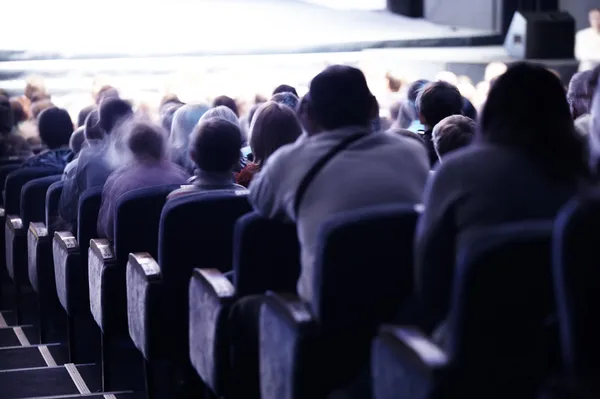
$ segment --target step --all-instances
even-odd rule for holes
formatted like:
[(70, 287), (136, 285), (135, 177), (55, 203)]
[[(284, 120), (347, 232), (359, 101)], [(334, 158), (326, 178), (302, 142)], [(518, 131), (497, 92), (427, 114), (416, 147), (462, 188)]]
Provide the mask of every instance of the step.
[(69, 395), (47, 396), (31, 398), (25, 398), (28, 399), (69, 399), (73, 398), (96, 399), (145, 399), (145, 394), (141, 392), (137, 393), (126, 391), (128, 392), (114, 392), (104, 393), (82, 394)]
[(0, 399), (42, 398), (46, 397), (97, 393), (101, 390), (100, 369), (97, 365), (74, 365), (69, 363), (62, 366), (30, 368), (26, 369), (10, 370), (0, 371)]
[(4, 311), (0, 311), (0, 327), (14, 326), (16, 324), (15, 321), (15, 315), (13, 311), (11, 310), (2, 310)]
[(22, 326), (12, 327), (8, 326), (4, 327), (0, 326), (0, 347), (12, 347), (22, 345), (27, 346), (33, 343), (37, 343), (38, 339), (38, 334), (37, 329), (30, 325), (24, 325)]
[(65, 345), (57, 344), (50, 344), (46, 345), (36, 345), (24, 346), (0, 347), (0, 371), (5, 370), (24, 369), (51, 366), (64, 365), (68, 360), (68, 350)]

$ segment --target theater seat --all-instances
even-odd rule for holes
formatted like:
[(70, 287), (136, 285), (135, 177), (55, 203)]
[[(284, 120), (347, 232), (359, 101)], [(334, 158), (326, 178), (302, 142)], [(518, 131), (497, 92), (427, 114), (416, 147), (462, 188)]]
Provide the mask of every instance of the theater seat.
[[(5, 181), (8, 174), (20, 168), (20, 164), (8, 164), (0, 166), (0, 188), (2, 188), (2, 195), (0, 195), (0, 226), (5, 226), (6, 219), (5, 218), (6, 214), (3, 203)], [(5, 229), (0, 227), (0, 308), (4, 308), (3, 297), (3, 280), (9, 276), (6, 275), (5, 235)]]
[(78, 205), (77, 238), (72, 231), (58, 231), (54, 233), (52, 245), (53, 249), (54, 273), (58, 298), (67, 315), (70, 361), (74, 363), (83, 361), (82, 356), (87, 361), (94, 360), (93, 351), (88, 354), (87, 348), (80, 340), (92, 334), (89, 329), (90, 322), (89, 310), (88, 277), (86, 260), (91, 238), (96, 236), (96, 227), (101, 198), (102, 187), (95, 187), (85, 190), (80, 196)]
[[(106, 391), (111, 385), (111, 375), (120, 374), (111, 363), (111, 354), (117, 348), (121, 348), (121, 356), (126, 346), (134, 350), (129, 338), (127, 322), (127, 304), (125, 272), (129, 253), (141, 251), (157, 256), (158, 240), (158, 229), (160, 216), (168, 194), (179, 187), (175, 184), (137, 189), (122, 195), (118, 200), (116, 205), (114, 231), (115, 245), (104, 239), (93, 239), (90, 246), (88, 263), (89, 277), (89, 304), (92, 315), (102, 334), (103, 380)], [(114, 385), (111, 389), (117, 389)]]
[[(319, 233), (313, 280), (313, 303), (309, 305), (293, 295), (269, 294), (261, 311), (260, 322), (260, 379), (261, 399), (280, 399), (324, 397), (347, 386), (357, 379), (362, 372), (368, 368), (371, 342), (380, 324), (391, 320), (413, 294), (413, 240), (416, 223), (419, 214), (418, 207), (409, 205), (388, 205), (339, 214), (324, 223)], [(366, 385), (365, 394), (370, 389)]]
[[(10, 173), (7, 177), (5, 185), (6, 202), (5, 207), (6, 214), (5, 235), (5, 243), (6, 265), (9, 276), (14, 282), (15, 290), (16, 318), (20, 323), (21, 317), (21, 287), (28, 283), (27, 272), (27, 231), (30, 221), (43, 221), (45, 217), (45, 193), (49, 185), (60, 178), (53, 169), (41, 168), (23, 168)], [(56, 177), (50, 182), (45, 180), (35, 184), (29, 184), (34, 180), (52, 175)]]
[(600, 271), (596, 249), (596, 239), (600, 225), (600, 195), (596, 194), (574, 199), (563, 208), (556, 219), (553, 241), (553, 259), (554, 281), (557, 297), (559, 322), (563, 357), (569, 377), (575, 380), (586, 390), (590, 392), (591, 397), (598, 397), (600, 393), (596, 379), (600, 372), (600, 343), (598, 339), (600, 332), (600, 327), (597, 322), (600, 303)]
[[(300, 270), (299, 256), (299, 246), (295, 224), (275, 221), (263, 218), (258, 213), (251, 213), (241, 217), (235, 224), (233, 248), (233, 265), (234, 277), (231, 283), (221, 271), (214, 269), (195, 269), (189, 287), (190, 358), (194, 367), (207, 386), (219, 397), (237, 397), (235, 391), (241, 386), (231, 378), (238, 373), (252, 374), (258, 376), (258, 363), (253, 370), (230, 370), (230, 359), (234, 354), (230, 353), (229, 337), (230, 333), (228, 319), (230, 307), (236, 300), (250, 295), (263, 294), (268, 290), (287, 292), (295, 290)], [(252, 397), (247, 390), (240, 389), (246, 397)], [(237, 365), (238, 361), (232, 360), (231, 365)]]
[(547, 377), (559, 371), (557, 326), (554, 320), (556, 309), (552, 283), (550, 256), (551, 252), (552, 221), (541, 221), (510, 224), (473, 231), (458, 252), (451, 308), (444, 337), (445, 349), (440, 349), (427, 337), (412, 328), (384, 327), (373, 345), (372, 368), (375, 399), (388, 399), (402, 397), (445, 397), (528, 398), (535, 397)]
[(188, 288), (194, 267), (218, 269), (221, 273), (231, 270), (234, 226), (238, 218), (251, 210), (247, 197), (247, 191), (217, 191), (194, 194), (168, 201), (162, 212), (159, 231), (158, 263), (146, 254), (132, 254), (127, 267), (127, 296), (129, 333), (136, 346), (147, 360), (149, 385), (154, 386), (153, 375), (165, 379), (158, 371), (166, 363), (188, 381), (190, 393), (202, 387), (193, 376), (189, 353)]
[[(64, 185), (64, 181), (56, 181), (49, 186), (45, 196), (45, 209), (44, 222), (30, 222), (27, 234), (28, 250), (28, 262), (29, 280), (34, 290), (37, 294), (39, 315), (39, 325), (40, 343), (48, 343), (47, 329), (52, 329), (60, 324), (55, 316), (60, 306), (57, 296), (52, 251), (52, 238), (54, 234), (54, 227), (55, 221), (58, 217), (58, 206), (61, 193)], [(60, 335), (49, 339), (61, 340)], [(53, 177), (39, 179), (55, 179)]]

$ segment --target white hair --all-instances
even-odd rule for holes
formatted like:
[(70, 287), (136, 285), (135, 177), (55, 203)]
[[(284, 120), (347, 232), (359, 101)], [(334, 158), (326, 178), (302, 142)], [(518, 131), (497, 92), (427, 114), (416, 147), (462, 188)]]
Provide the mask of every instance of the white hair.
[(211, 109), (204, 113), (198, 122), (200, 124), (210, 119), (216, 118), (220, 118), (228, 121), (234, 124), (239, 127), (240, 127), (239, 119), (233, 111), (227, 107), (222, 105)]

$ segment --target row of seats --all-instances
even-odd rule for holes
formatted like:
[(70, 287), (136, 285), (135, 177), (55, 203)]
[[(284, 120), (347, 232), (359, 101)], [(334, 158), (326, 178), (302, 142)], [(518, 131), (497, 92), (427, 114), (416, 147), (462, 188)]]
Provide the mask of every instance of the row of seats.
[[(10, 165), (0, 167), (0, 180), (4, 179), (3, 208), (6, 267), (15, 286), (18, 316), (20, 288), (29, 283), (38, 295), (41, 343), (47, 342), (61, 330), (56, 313), (66, 312), (66, 335), (72, 364), (101, 360), (104, 392), (122, 388), (119, 368), (128, 350), (143, 355), (145, 384), (149, 397), (176, 397), (182, 393), (232, 398), (257, 396), (264, 399), (319, 398), (351, 386), (365, 376), (376, 399), (429, 397), (436, 394), (449, 397), (483, 394), (487, 397), (534, 397), (549, 377), (565, 375), (563, 367), (584, 386), (595, 376), (595, 329), (590, 329), (598, 273), (593, 262), (593, 229), (600, 211), (600, 200), (592, 197), (571, 202), (556, 221), (531, 221), (475, 231), (456, 257), (456, 272), (451, 308), (441, 346), (411, 326), (412, 316), (399, 310), (411, 307), (413, 296), (413, 236), (420, 209), (411, 205), (390, 205), (333, 216), (321, 228), (314, 280), (315, 301), (309, 306), (293, 294), (300, 269), (298, 243), (295, 226), (264, 219), (252, 211), (245, 192), (208, 192), (165, 201), (173, 186), (145, 188), (128, 193), (119, 198), (116, 210), (114, 243), (95, 238), (101, 189), (89, 189), (80, 197), (77, 226), (71, 231), (56, 231), (57, 209), (63, 182), (56, 170), (16, 169)], [(259, 353), (255, 363), (232, 351), (230, 309), (238, 299), (264, 294), (259, 323)]]

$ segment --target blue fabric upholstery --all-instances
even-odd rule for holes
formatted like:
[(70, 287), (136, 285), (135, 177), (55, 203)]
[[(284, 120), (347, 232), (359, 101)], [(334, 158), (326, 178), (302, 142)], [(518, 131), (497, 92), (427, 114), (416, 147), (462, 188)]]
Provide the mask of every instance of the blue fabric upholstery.
[(54, 183), (48, 188), (46, 195), (46, 203), (45, 224), (48, 230), (50, 238), (52, 235), (56, 229), (56, 224), (58, 217), (58, 206), (64, 185), (64, 181), (61, 180)]
[(32, 180), (39, 178), (62, 173), (62, 171), (60, 170), (45, 168), (23, 168), (12, 172), (7, 176), (5, 184), (5, 202), (4, 207), (7, 215), (20, 215), (21, 205), (21, 190), (26, 183)]
[(143, 335), (134, 338), (137, 348), (148, 347), (150, 352), (145, 354), (147, 358), (167, 355), (169, 359), (181, 359), (185, 362), (189, 362), (188, 311), (188, 289), (193, 268), (212, 268), (224, 272), (232, 270), (233, 229), (238, 218), (251, 210), (246, 192), (224, 191), (203, 192), (171, 200), (164, 207), (160, 221), (158, 259), (162, 281), (157, 290), (146, 290), (145, 307), (152, 303), (161, 304), (157, 309), (146, 309), (144, 314), (152, 314), (154, 319), (152, 323), (138, 323), (146, 326), (149, 330), (137, 332)]
[(158, 232), (160, 216), (168, 194), (180, 186), (177, 185), (160, 186), (148, 187), (131, 191), (121, 196), (117, 201), (114, 226), (114, 254), (116, 258), (116, 266), (110, 274), (105, 274), (101, 281), (100, 295), (94, 295), (92, 299), (100, 302), (94, 307), (102, 312), (101, 318), (103, 331), (112, 331), (126, 336), (128, 332), (127, 315), (127, 308), (126, 267), (129, 254), (139, 252), (147, 252), (156, 258), (158, 245)]
[[(268, 392), (289, 395), (278, 399), (299, 397), (307, 384), (316, 383), (323, 388), (322, 394), (327, 394), (352, 382), (369, 363), (371, 341), (379, 325), (393, 318), (401, 306), (405, 304), (413, 294), (413, 239), (418, 213), (413, 205), (390, 205), (364, 209), (336, 215), (322, 225), (319, 236), (313, 285), (314, 301), (311, 305), (313, 323), (308, 323), (305, 317), (296, 320), (293, 313), (296, 308), (283, 298), (266, 302), (266, 307), (281, 308), (279, 313), (289, 312), (289, 317), (261, 319), (260, 333), (261, 353), (261, 372), (270, 375), (269, 379), (261, 380), (261, 391), (264, 396)], [(283, 335), (295, 340), (285, 345), (295, 349), (296, 357), (284, 357), (286, 352), (280, 348)], [(318, 353), (315, 357), (303, 356), (301, 352)], [(275, 312), (276, 309), (265, 309), (264, 312)], [(317, 334), (318, 340), (311, 338), (311, 334)], [(315, 383), (311, 378), (322, 378)]]
[(570, 374), (585, 384), (593, 383), (600, 370), (600, 344), (598, 340), (600, 333), (600, 327), (596, 321), (597, 317), (596, 311), (600, 302), (600, 269), (597, 263), (596, 240), (600, 218), (600, 194), (587, 197), (574, 199), (563, 208), (556, 220), (553, 241), (553, 261), (554, 281), (557, 299), (563, 359)]
[(8, 164), (10, 165), (6, 165), (0, 166), (0, 187), (2, 187), (3, 193), (2, 198), (0, 198), (0, 203), (4, 208), (4, 197), (5, 197), (4, 193), (7, 176), (11, 173), (19, 169), (21, 165), (17, 164)]

